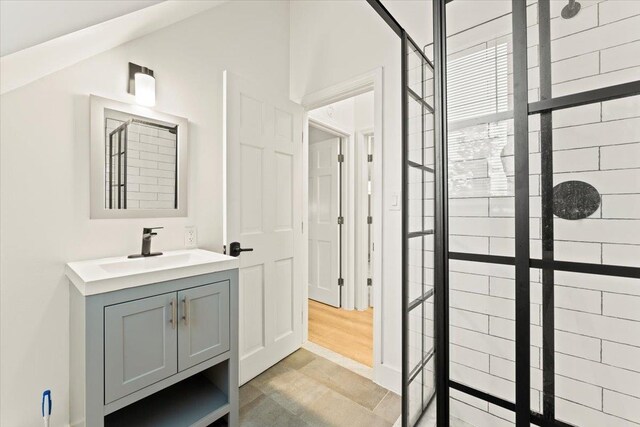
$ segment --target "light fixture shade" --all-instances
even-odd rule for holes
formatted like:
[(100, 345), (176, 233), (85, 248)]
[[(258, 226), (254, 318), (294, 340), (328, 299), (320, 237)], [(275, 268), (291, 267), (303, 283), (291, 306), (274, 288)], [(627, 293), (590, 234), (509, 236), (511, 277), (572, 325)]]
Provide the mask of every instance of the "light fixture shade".
[(135, 92), (136, 102), (141, 105), (151, 107), (149, 106), (154, 106), (156, 101), (155, 96), (155, 78), (151, 75), (140, 72), (136, 72), (135, 75)]

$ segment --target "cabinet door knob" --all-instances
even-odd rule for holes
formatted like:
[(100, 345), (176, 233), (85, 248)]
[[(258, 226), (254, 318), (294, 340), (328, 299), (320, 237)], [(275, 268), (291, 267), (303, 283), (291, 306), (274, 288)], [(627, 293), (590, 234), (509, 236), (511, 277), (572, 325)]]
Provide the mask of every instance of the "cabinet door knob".
[(188, 298), (184, 297), (182, 301), (183, 303), (183, 314), (182, 318), (186, 327), (189, 323), (189, 319), (190, 313), (189, 314), (190, 308), (190, 302)]

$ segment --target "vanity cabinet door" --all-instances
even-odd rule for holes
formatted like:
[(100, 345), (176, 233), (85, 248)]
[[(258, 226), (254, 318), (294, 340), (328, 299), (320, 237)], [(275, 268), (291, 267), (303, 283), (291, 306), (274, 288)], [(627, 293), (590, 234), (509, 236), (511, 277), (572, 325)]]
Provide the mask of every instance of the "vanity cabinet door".
[(172, 375), (177, 372), (177, 296), (175, 292), (105, 307), (104, 311), (105, 355), (105, 404), (109, 403)]
[(229, 280), (212, 284), (201, 286), (178, 292), (179, 313), (178, 356), (179, 370), (181, 371), (214, 357), (229, 350)]

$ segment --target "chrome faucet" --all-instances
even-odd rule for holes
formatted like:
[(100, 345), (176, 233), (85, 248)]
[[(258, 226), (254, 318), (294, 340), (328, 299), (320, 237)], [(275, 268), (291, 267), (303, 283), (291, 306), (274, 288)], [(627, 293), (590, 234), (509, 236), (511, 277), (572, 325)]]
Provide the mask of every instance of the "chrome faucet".
[(146, 257), (157, 256), (162, 255), (162, 252), (158, 252), (152, 253), (150, 252), (151, 248), (151, 241), (152, 237), (157, 235), (157, 233), (152, 231), (157, 229), (161, 229), (164, 227), (154, 227), (152, 228), (143, 228), (142, 245), (141, 254), (128, 255), (128, 258), (133, 258)]

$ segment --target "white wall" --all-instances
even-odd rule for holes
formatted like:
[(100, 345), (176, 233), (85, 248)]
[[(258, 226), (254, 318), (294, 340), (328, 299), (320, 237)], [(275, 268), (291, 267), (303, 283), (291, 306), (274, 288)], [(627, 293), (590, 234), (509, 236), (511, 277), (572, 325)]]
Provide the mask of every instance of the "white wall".
[[(68, 321), (68, 283), (63, 274), (64, 265), (67, 261), (138, 253), (142, 226), (165, 226), (153, 243), (155, 250), (179, 249), (184, 245), (184, 226), (191, 225), (198, 227), (199, 247), (220, 251), (222, 244), (222, 75), (224, 67), (286, 95), (289, 89), (289, 2), (242, 1), (229, 3), (89, 59), (0, 96), (1, 145), (0, 149), (1, 229), (0, 379), (0, 425), (13, 427), (40, 425), (40, 393), (50, 387), (54, 401), (51, 425), (62, 426), (68, 423), (69, 346)], [(189, 216), (184, 218), (141, 220), (89, 220), (89, 93), (126, 102), (134, 102), (126, 93), (127, 65), (129, 61), (146, 65), (155, 70), (157, 81), (157, 109), (190, 119), (190, 139)]]
[(291, 99), (300, 100), (306, 95), (343, 82), (383, 66), (383, 133), (381, 142), (383, 146), (383, 205), (382, 302), (382, 368), (374, 380), (399, 393), (400, 387), (401, 351), (401, 288), (398, 281), (401, 276), (401, 211), (390, 209), (389, 204), (392, 194), (400, 195), (401, 189), (401, 122), (400, 99), (400, 40), (366, 2), (344, 1), (300, 1), (291, 3)]

